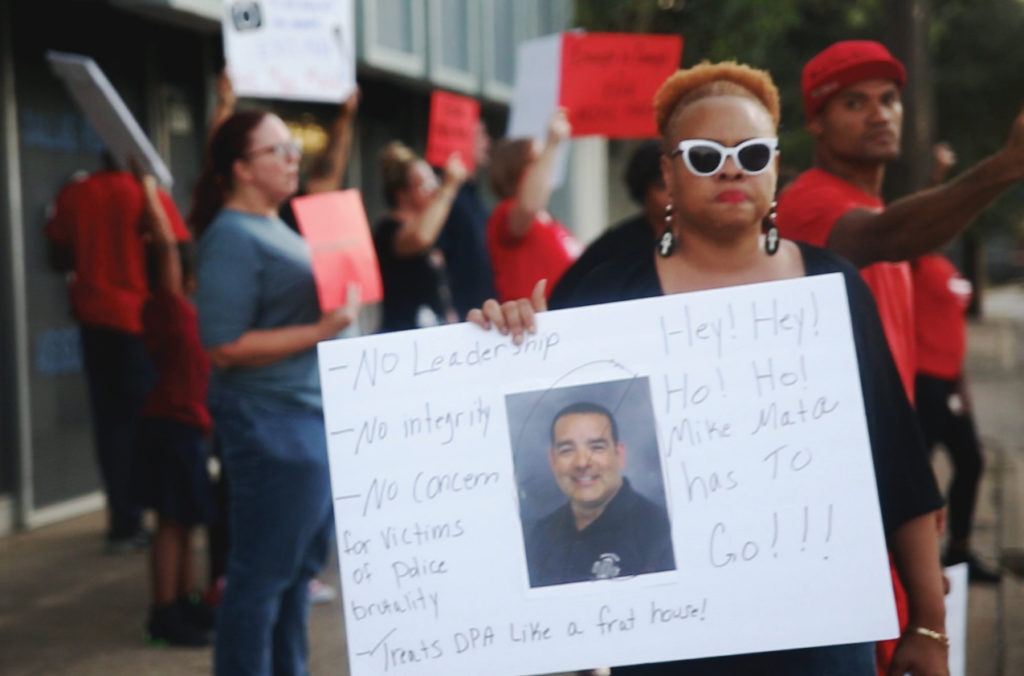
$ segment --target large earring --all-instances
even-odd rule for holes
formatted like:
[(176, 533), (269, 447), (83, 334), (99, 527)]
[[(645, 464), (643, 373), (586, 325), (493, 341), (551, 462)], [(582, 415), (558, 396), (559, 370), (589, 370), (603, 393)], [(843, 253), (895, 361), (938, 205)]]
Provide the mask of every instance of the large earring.
[(673, 208), (671, 204), (665, 206), (665, 215), (664, 217), (665, 225), (657, 244), (657, 248), (658, 254), (662, 257), (668, 257), (672, 255), (676, 246), (676, 238), (673, 227), (672, 218), (672, 214)]
[(765, 236), (765, 250), (768, 255), (773, 255), (777, 253), (779, 247), (780, 239), (779, 232), (775, 224), (777, 203), (774, 200), (771, 204), (769, 212), (763, 221), (762, 225)]

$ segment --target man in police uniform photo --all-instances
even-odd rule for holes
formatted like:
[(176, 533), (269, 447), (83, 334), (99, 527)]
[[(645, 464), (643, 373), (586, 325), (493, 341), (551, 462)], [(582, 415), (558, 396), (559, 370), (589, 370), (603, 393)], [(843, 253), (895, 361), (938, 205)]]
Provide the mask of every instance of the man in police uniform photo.
[(593, 402), (577, 402), (564, 407), (552, 418), (548, 456), (552, 473), (559, 489), (569, 500), (535, 523), (526, 539), (526, 554), (531, 588), (594, 580), (628, 577), (675, 569), (668, 517), (665, 509), (635, 491), (623, 474), (628, 450), (621, 439), (615, 418), (607, 408)]

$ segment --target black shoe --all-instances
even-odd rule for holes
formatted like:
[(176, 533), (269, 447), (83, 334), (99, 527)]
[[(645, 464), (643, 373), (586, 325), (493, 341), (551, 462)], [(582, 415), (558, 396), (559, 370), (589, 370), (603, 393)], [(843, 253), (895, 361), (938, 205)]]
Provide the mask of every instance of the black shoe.
[(152, 536), (148, 530), (142, 529), (133, 534), (125, 537), (107, 537), (105, 552), (109, 555), (129, 554), (141, 551), (147, 550), (152, 540)]
[(184, 621), (205, 632), (214, 631), (216, 614), (215, 609), (206, 604), (196, 593), (191, 595), (179, 597), (176, 602), (179, 608), (180, 614)]
[(184, 619), (177, 603), (171, 603), (166, 605), (152, 608), (147, 625), (148, 641), (155, 645), (166, 645), (200, 647), (211, 645), (211, 634), (191, 624)]
[(999, 583), (1001, 579), (1001, 575), (1000, 571), (991, 569), (981, 562), (972, 551), (948, 551), (943, 558), (943, 565), (948, 566), (964, 563), (968, 565), (968, 581), (985, 584), (995, 584)]

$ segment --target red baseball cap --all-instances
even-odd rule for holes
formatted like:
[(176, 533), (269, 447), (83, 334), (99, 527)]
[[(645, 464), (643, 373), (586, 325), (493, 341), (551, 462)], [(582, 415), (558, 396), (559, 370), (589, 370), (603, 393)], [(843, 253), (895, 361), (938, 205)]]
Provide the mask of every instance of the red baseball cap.
[(847, 86), (860, 81), (877, 78), (894, 80), (902, 91), (906, 81), (906, 71), (902, 63), (898, 60), (881, 44), (875, 41), (841, 41), (830, 46), (808, 61), (802, 72), (801, 85), (803, 102), (806, 119), (810, 120), (831, 96)]

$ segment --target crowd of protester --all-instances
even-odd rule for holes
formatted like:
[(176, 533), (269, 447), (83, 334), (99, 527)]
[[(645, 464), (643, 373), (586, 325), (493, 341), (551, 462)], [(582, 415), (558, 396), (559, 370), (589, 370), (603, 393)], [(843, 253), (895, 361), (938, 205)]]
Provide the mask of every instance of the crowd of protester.
[[(848, 41), (833, 45), (808, 62), (801, 82), (806, 125), (815, 143), (814, 165), (777, 195), (779, 96), (769, 73), (736, 63), (703, 64), (677, 72), (664, 83), (653, 101), (660, 139), (636, 147), (624, 179), (640, 214), (609, 229), (584, 252), (570, 231), (548, 212), (557, 155), (572, 135), (566, 110), (554, 111), (543, 139), (504, 139), (493, 146), (480, 124), (474, 164), (485, 168), (498, 202), (489, 210), (456, 154), (438, 174), (399, 139), (379, 152), (379, 169), (387, 211), (377, 219), (372, 236), (385, 289), (379, 331), (395, 331), (469, 320), (518, 337), (536, 325), (538, 311), (837, 272), (846, 280), (902, 636), (886, 645), (850, 645), (620, 668), (615, 673), (943, 674), (946, 645), (939, 546), (945, 511), (927, 459), (929, 446), (941, 441), (955, 458), (946, 563), (968, 562), (972, 581), (998, 582), (967, 546), (982, 461), (963, 381), (963, 282), (936, 250), (956, 236), (987, 203), (1024, 177), (1024, 114), (1016, 120), (1005, 148), (953, 178), (884, 205), (880, 192), (886, 164), (899, 156), (905, 68), (878, 42)], [(359, 288), (351, 286), (343, 308), (321, 312), (308, 249), (287, 204), (299, 190), (302, 149), (280, 117), (263, 110), (236, 111), (230, 82), (222, 75), (203, 168), (186, 221), (149, 175), (110, 168), (69, 184), (59, 193), (46, 231), (55, 268), (74, 271), (70, 298), (81, 332), (98, 455), (109, 506), (108, 549), (116, 553), (150, 546), (140, 515), (145, 507), (155, 510), (157, 528), (151, 545), (152, 601), (146, 625), (152, 639), (179, 645), (214, 645), (217, 674), (306, 673), (309, 592), (327, 557), (334, 529), (315, 345), (355, 326), (360, 311)], [(326, 143), (300, 186), (305, 194), (341, 189), (360, 103), (358, 92), (341, 106)], [(210, 569), (227, 580), (221, 592), (199, 599), (192, 544), (194, 527), (221, 523), (227, 535), (211, 538), (211, 551), (227, 551)], [(219, 458), (225, 498), (216, 502), (206, 462), (211, 445)]]

